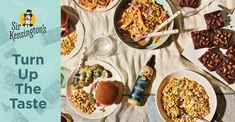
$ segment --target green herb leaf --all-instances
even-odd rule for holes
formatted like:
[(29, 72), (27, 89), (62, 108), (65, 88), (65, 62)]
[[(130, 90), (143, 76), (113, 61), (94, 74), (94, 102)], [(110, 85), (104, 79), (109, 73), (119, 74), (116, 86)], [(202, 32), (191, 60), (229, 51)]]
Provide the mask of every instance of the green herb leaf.
[(104, 107), (100, 109), (100, 111), (105, 112), (105, 107)]

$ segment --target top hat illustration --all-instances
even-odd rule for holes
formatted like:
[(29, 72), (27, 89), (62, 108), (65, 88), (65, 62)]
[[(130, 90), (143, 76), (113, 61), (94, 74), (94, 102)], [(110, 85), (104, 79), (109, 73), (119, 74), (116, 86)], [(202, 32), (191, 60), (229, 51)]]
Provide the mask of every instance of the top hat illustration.
[(26, 14), (25, 12), (24, 16), (29, 15), (32, 17), (32, 10), (28, 9), (27, 8)]

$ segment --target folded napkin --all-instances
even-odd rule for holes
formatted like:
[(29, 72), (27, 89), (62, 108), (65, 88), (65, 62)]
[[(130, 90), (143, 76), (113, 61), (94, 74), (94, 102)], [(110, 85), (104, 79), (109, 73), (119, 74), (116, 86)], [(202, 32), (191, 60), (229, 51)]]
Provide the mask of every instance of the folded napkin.
[(159, 114), (159, 112), (157, 110), (155, 102), (155, 96), (149, 96), (146, 103), (146, 111), (148, 115), (149, 121), (150, 122), (164, 122)]

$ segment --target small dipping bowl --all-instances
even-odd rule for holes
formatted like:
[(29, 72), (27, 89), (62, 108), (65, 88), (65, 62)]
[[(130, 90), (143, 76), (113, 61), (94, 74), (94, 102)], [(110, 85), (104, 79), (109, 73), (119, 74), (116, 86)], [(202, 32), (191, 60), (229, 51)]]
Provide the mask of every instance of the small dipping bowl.
[(92, 50), (95, 55), (103, 57), (107, 57), (113, 54), (114, 52), (114, 44), (112, 40), (109, 36), (99, 35), (95, 36), (92, 40), (93, 40), (93, 50)]

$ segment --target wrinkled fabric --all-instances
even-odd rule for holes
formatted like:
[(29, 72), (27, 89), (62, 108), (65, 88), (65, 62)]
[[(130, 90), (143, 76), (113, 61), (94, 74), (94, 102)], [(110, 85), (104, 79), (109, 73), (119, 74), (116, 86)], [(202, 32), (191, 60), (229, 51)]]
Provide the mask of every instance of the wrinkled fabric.
[[(187, 18), (178, 17), (175, 21), (175, 28), (180, 28), (180, 34), (178, 35), (170, 36), (166, 43), (163, 44), (160, 48), (153, 50), (137, 50), (127, 46), (121, 42), (115, 34), (114, 29), (113, 17), (114, 15), (115, 7), (108, 11), (103, 13), (87, 12), (83, 10), (76, 6), (72, 0), (62, 0), (62, 5), (68, 5), (72, 7), (78, 11), (80, 18), (85, 28), (85, 36), (84, 41), (88, 48), (87, 53), (88, 60), (101, 60), (106, 62), (112, 65), (120, 74), (125, 86), (124, 94), (129, 94), (135, 82), (137, 74), (142, 66), (144, 66), (152, 55), (156, 55), (156, 77), (153, 82), (151, 87), (147, 90), (149, 95), (150, 94), (154, 95), (158, 86), (163, 78), (169, 74), (181, 70), (186, 69), (190, 69), (204, 75), (210, 82), (218, 94), (229, 93), (233, 94), (235, 92), (215, 78), (203, 71), (183, 57), (181, 54), (182, 52), (189, 42), (188, 43), (188, 38), (190, 38), (190, 29), (194, 29), (196, 27), (201, 25), (199, 24), (205, 21), (202, 18), (205, 13), (210, 12), (210, 7), (219, 4), (228, 5), (227, 1), (235, 2), (231, 0), (217, 0), (207, 7), (205, 8), (195, 15)], [(110, 115), (104, 118), (96, 120), (91, 120), (81, 117), (74, 112), (72, 110), (68, 104), (65, 97), (62, 97), (62, 111), (71, 114), (75, 121), (76, 122), (119, 122), (146, 122), (150, 121), (149, 116), (153, 117), (155, 114), (148, 115), (147, 111), (148, 112), (153, 111), (148, 109), (146, 110), (146, 106), (149, 106), (148, 100), (144, 106), (138, 107), (127, 104), (127, 100), (128, 96), (124, 96), (124, 98), (122, 102), (114, 112)], [(111, 36), (117, 48), (115, 53), (111, 56), (105, 58), (97, 56), (91, 53), (89, 53), (91, 49), (92, 45), (92, 37), (100, 34)], [(62, 63), (62, 66), (72, 70), (79, 64), (80, 52), (77, 55), (67, 61)], [(225, 100), (232, 104), (230, 104), (225, 106), (227, 111), (232, 111), (235, 105), (230, 102), (234, 101), (234, 97), (230, 99), (227, 95)], [(234, 117), (234, 112), (224, 114), (228, 114), (224, 120), (230, 120), (232, 119), (227, 117)], [(177, 5), (171, 4), (175, 12), (177, 8)], [(160, 116), (156, 116), (157, 121)], [(229, 7), (232, 6), (230, 2)], [(184, 25), (188, 25), (185, 28)]]

